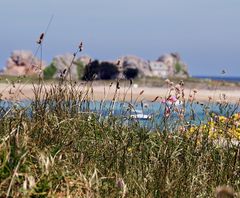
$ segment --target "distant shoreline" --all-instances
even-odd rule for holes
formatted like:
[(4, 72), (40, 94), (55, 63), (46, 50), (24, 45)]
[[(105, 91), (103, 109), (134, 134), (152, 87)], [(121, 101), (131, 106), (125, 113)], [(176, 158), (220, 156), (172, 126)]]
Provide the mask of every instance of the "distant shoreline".
[(240, 76), (212, 76), (198, 75), (194, 76), (196, 75), (192, 76), (192, 78), (206, 80), (222, 81), (231, 82), (239, 82), (240, 84)]

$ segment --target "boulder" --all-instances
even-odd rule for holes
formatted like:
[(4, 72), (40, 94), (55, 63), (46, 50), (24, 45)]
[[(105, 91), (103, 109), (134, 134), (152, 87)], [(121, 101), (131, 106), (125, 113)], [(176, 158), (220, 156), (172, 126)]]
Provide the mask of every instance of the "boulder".
[(6, 66), (3, 71), (3, 74), (6, 75), (18, 76), (25, 75), (29, 76), (39, 74), (41, 74), (42, 70), (46, 65), (46, 63), (45, 62), (40, 60), (36, 57), (35, 57), (31, 51), (21, 50), (16, 50), (14, 51), (13, 51), (7, 61)]
[(87, 55), (82, 55), (84, 56), (80, 56), (76, 61), (76, 62), (80, 62), (83, 63), (84, 66), (89, 65), (87, 64), (91, 63), (92, 59), (91, 57)]
[[(77, 65), (74, 61), (72, 64), (73, 58), (74, 58), (72, 54), (66, 54), (62, 55), (59, 55), (54, 57), (51, 64), (52, 65), (56, 68), (56, 71), (54, 75), (53, 74), (53, 78), (59, 78), (61, 74), (64, 70), (66, 70), (70, 67), (69, 73), (67, 77), (69, 80), (71, 74), (71, 76), (72, 80), (77, 80), (78, 78), (77, 69)], [(70, 66), (71, 64), (71, 68)]]
[(148, 61), (146, 61), (143, 59), (136, 56), (123, 56), (118, 59), (119, 61), (119, 68), (121, 68), (123, 72), (128, 68), (137, 69), (138, 69), (138, 77), (147, 76), (152, 76), (152, 73), (151, 73)]
[(161, 62), (165, 64), (167, 66), (168, 70), (168, 76), (171, 77), (173, 76), (178, 77), (187, 77), (189, 76), (188, 71), (187, 65), (182, 61), (180, 55), (177, 53), (169, 53), (171, 54), (167, 54), (160, 56), (157, 60), (157, 62)]

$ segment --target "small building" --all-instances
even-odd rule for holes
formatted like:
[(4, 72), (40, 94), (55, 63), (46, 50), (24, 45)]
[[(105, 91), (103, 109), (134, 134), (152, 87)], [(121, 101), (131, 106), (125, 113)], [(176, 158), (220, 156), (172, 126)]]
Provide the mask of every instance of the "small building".
[(150, 69), (152, 73), (152, 76), (164, 78), (167, 78), (169, 74), (169, 70), (167, 65), (162, 62), (158, 61), (150, 61), (149, 63)]

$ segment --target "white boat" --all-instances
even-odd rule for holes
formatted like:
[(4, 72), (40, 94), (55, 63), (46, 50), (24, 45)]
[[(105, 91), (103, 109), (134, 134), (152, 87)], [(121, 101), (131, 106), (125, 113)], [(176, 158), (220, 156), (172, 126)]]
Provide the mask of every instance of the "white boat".
[(140, 110), (135, 110), (131, 112), (130, 117), (130, 118), (135, 119), (139, 119), (144, 120), (151, 119), (151, 115), (145, 114)]

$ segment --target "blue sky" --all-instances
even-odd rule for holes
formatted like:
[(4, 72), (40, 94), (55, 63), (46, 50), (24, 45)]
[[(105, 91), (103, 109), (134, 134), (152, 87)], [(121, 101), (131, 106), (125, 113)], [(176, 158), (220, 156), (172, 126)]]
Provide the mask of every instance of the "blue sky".
[(229, 76), (240, 76), (240, 28), (239, 24), (240, 14), (240, 0), (120, 0), (38, 0), (0, 0), (0, 10), (1, 14), (0, 19), (1, 30), (0, 37), (0, 67), (4, 65), (11, 52), (16, 49), (23, 49), (35, 51), (37, 46), (35, 42), (40, 34), (45, 31), (47, 25), (52, 15), (54, 15), (53, 20), (48, 30), (43, 48), (43, 59), (49, 63), (53, 56), (75, 51), (80, 41), (84, 41), (84, 50), (83, 54), (87, 54), (94, 58), (102, 60), (113, 60), (124, 55), (135, 55), (150, 60), (154, 60), (164, 53), (173, 52), (178, 52), (189, 66), (189, 70), (192, 75), (220, 75), (221, 70), (224, 68)]

